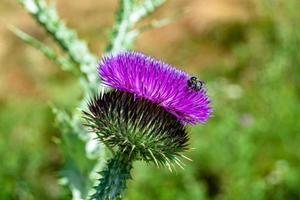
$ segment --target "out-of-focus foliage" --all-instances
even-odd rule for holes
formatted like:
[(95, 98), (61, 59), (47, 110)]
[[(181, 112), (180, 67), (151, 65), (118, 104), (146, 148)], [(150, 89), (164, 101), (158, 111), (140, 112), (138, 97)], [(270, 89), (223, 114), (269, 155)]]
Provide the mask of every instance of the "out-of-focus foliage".
[[(170, 51), (160, 55), (175, 65), (196, 66), (195, 61), (199, 54), (199, 49), (205, 48), (209, 54), (211, 46), (217, 47), (218, 51), (226, 52), (226, 56), (220, 55), (215, 57), (199, 71), (199, 76), (207, 82), (208, 91), (211, 97), (214, 110), (213, 116), (206, 124), (191, 128), (191, 145), (194, 149), (186, 155), (194, 160), (186, 163), (185, 170), (178, 168), (177, 172), (171, 173), (166, 169), (158, 169), (154, 166), (135, 162), (133, 180), (129, 182), (126, 198), (131, 200), (140, 199), (151, 200), (230, 199), (295, 200), (300, 199), (300, 104), (300, 53), (300, 2), (296, 0), (256, 0), (251, 2), (255, 13), (247, 20), (243, 21), (216, 23), (204, 32), (187, 34), (184, 40), (172, 46)], [(53, 125), (54, 117), (45, 99), (63, 106), (68, 110), (74, 108), (82, 94), (75, 79), (63, 73), (54, 72), (41, 87), (46, 91), (46, 97), (20, 99), (9, 96), (0, 100), (0, 135), (0, 157), (2, 161), (0, 165), (0, 199), (71, 199), (70, 191), (58, 186), (57, 179), (65, 158), (57, 143), (61, 135)], [(74, 145), (73, 155), (77, 155), (79, 163), (86, 155), (76, 154), (78, 146)], [(145, 52), (159, 52), (159, 46), (153, 46), (150, 50), (145, 48)], [(30, 64), (24, 63), (24, 67), (31, 68)], [(32, 79), (38, 79), (32, 71)], [(194, 60), (186, 59), (186, 54)], [(176, 51), (176, 55), (169, 54)], [(87, 163), (81, 163), (83, 167)]]

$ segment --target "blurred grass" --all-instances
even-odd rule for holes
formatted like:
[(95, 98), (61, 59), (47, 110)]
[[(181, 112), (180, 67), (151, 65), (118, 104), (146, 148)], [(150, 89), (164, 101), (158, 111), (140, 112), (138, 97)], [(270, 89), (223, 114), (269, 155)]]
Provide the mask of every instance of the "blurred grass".
[[(162, 200), (173, 199), (179, 200), (194, 199), (256, 199), (295, 200), (300, 199), (300, 148), (300, 108), (299, 104), (300, 84), (300, 61), (299, 48), (300, 42), (299, 17), (300, 2), (296, 0), (250, 1), (215, 0), (207, 7), (219, 10), (202, 12), (203, 7), (198, 7), (201, 3), (196, 0), (188, 2), (179, 0), (169, 2), (154, 18), (174, 12), (181, 7), (191, 10), (177, 22), (167, 27), (147, 32), (138, 41), (137, 49), (156, 56), (199, 76), (206, 81), (214, 109), (214, 116), (205, 124), (191, 128), (191, 147), (196, 149), (186, 154), (194, 161), (186, 161), (185, 171), (180, 169), (171, 174), (167, 169), (160, 169), (140, 163), (135, 163), (134, 180), (129, 182), (129, 188), (126, 194), (128, 199)], [(12, 37), (2, 28), (1, 38), (9, 38), (5, 46), (1, 45), (0, 106), (0, 157), (2, 161), (0, 165), (0, 199), (70, 199), (70, 192), (58, 185), (57, 180), (63, 159), (58, 146), (54, 142), (54, 138), (61, 137), (53, 125), (53, 118), (48, 103), (53, 102), (67, 110), (74, 109), (81, 92), (74, 78), (43, 59), (41, 55)], [(105, 33), (108, 29), (114, 3), (96, 3), (106, 14), (92, 15), (96, 11), (82, 1), (74, 6), (74, 13), (62, 5), (62, 1), (58, 1), (62, 14), (70, 17), (70, 24), (82, 28), (81, 34), (91, 41), (92, 50), (99, 51), (98, 45), (103, 48)], [(25, 20), (28, 29), (43, 40), (47, 37), (29, 20), (22, 19), (21, 27)], [(9, 6), (2, 10), (12, 9), (13, 15), (22, 16), (22, 10), (14, 11), (18, 7), (9, 1), (3, 1)], [(89, 27), (77, 18), (76, 9), (89, 17)], [(102, 22), (101, 37), (94, 35), (100, 27), (92, 25)]]

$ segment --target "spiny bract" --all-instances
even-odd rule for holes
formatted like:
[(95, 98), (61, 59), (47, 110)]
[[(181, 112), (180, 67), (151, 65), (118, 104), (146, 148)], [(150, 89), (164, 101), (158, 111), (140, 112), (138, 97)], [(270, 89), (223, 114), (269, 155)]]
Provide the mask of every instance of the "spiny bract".
[(99, 95), (90, 100), (88, 104), (89, 112), (84, 112), (85, 117), (87, 120), (87, 126), (91, 128), (102, 142), (111, 148), (116, 148), (134, 159), (140, 160), (153, 161), (158, 165), (170, 165), (172, 160), (177, 163), (180, 162), (177, 157), (182, 155), (180, 153), (187, 149), (188, 137), (183, 124), (174, 116), (158, 105), (146, 99), (138, 97), (131, 93), (113, 90), (102, 95)]

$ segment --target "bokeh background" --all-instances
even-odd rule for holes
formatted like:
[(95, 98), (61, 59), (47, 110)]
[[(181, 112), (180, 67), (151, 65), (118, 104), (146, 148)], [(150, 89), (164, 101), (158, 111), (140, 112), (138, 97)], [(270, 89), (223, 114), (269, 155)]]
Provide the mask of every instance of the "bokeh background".
[[(300, 21), (300, 0), (170, 0), (149, 19), (157, 19), (163, 17), (177, 17), (172, 24), (145, 32), (138, 39), (135, 49), (157, 57), (205, 80), (215, 113), (205, 125), (199, 125), (190, 128), (191, 146), (194, 150), (186, 154), (194, 160), (186, 163), (185, 171), (179, 168), (171, 174), (167, 169), (158, 169), (154, 166), (136, 162), (133, 174), (134, 180), (129, 182), (129, 188), (126, 193), (126, 199), (135, 200), (200, 200), (204, 199), (283, 200), (300, 200), (300, 194)], [(54, 140), (61, 136), (53, 124), (54, 119), (49, 104), (55, 104), (68, 110), (75, 109), (77, 102), (83, 97), (77, 79), (49, 61), (37, 50), (25, 44), (7, 29), (10, 24), (16, 26), (49, 44), (54, 44), (51, 39), (22, 8), (15, 0), (1, 0), (0, 5), (0, 170), (0, 199), (70, 199), (71, 195), (68, 189), (58, 184), (59, 172), (64, 161), (63, 154)], [(108, 34), (113, 22), (117, 1), (107, 0), (56, 0), (57, 9), (69, 26), (78, 30), (80, 37), (87, 40), (90, 48), (100, 57), (108, 38)]]

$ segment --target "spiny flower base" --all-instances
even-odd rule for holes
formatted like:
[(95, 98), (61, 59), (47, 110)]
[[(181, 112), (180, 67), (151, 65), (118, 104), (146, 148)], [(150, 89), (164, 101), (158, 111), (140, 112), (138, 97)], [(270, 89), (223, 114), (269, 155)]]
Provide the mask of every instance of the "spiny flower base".
[(89, 112), (84, 112), (87, 123), (86, 125), (90, 128), (92, 132), (96, 133), (98, 138), (107, 146), (112, 149), (122, 152), (126, 152), (128, 157), (132, 157), (136, 160), (154, 161), (156, 165), (166, 165), (169, 167), (174, 162), (179, 164), (180, 160), (178, 158), (183, 151), (187, 150), (188, 136), (184, 127), (177, 118), (168, 112), (162, 107), (146, 99), (138, 97), (131, 93), (119, 91), (110, 91), (110, 92), (94, 97), (89, 103)]
[(106, 169), (101, 173), (102, 177), (99, 184), (96, 188), (96, 192), (91, 198), (95, 200), (118, 200), (122, 198), (123, 192), (126, 186), (126, 180), (131, 178), (130, 173), (133, 160), (142, 160), (148, 162), (153, 162), (158, 166), (166, 166), (172, 171), (173, 162), (181, 166), (180, 156), (182, 152), (187, 150), (188, 136), (183, 124), (173, 115), (160, 106), (146, 99), (130, 93), (121, 91), (114, 90), (103, 94), (101, 94), (91, 99), (88, 105), (89, 111), (84, 112), (84, 116), (87, 121), (87, 125), (93, 132), (97, 134), (98, 139), (115, 152), (114, 158), (109, 161)]

